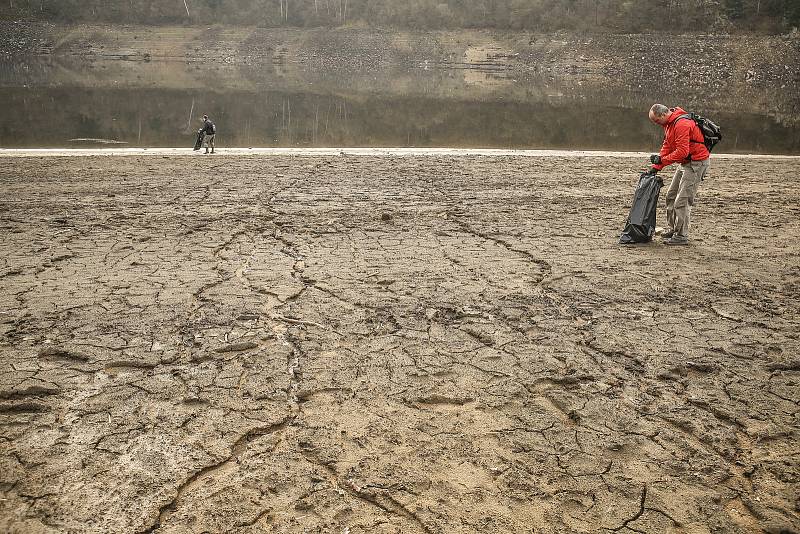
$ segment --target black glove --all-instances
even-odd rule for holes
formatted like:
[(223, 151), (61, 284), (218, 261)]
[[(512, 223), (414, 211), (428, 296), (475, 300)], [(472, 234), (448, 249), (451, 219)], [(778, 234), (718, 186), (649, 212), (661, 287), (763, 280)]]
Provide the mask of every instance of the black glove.
[(660, 164), (661, 162), (661, 156), (658, 154), (654, 154), (650, 156), (650, 162), (654, 164)]

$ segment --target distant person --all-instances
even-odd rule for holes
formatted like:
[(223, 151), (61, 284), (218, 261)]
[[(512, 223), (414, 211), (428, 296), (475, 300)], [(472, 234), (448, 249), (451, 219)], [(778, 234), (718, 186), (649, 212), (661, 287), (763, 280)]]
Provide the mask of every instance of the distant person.
[(211, 153), (214, 154), (216, 128), (215, 124), (211, 121), (207, 115), (203, 115), (203, 127), (198, 132), (198, 134), (203, 133), (203, 137), (202, 146), (205, 147), (205, 154), (209, 154), (209, 147)]
[(650, 157), (652, 166), (649, 172), (653, 174), (674, 163), (681, 164), (676, 170), (668, 189), (666, 197), (666, 210), (667, 226), (662, 236), (666, 245), (687, 245), (689, 241), (690, 216), (698, 187), (709, 167), (710, 154), (704, 142), (703, 133), (686, 111), (679, 107), (669, 108), (661, 104), (655, 104), (650, 108), (649, 116), (650, 121), (663, 127), (665, 132), (664, 140), (659, 154), (655, 154)]

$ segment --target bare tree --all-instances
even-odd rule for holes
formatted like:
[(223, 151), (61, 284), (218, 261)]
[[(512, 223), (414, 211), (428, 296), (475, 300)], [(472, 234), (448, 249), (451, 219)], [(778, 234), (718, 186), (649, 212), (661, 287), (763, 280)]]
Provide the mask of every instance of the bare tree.
[(280, 7), (281, 19), (285, 21), (288, 21), (288, 0), (279, 0)]

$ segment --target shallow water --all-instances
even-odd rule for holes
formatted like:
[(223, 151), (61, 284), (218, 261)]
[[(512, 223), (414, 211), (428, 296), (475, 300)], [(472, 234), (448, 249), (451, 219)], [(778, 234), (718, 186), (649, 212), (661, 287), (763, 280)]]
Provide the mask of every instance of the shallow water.
[[(218, 124), (218, 146), (259, 147), (431, 147), (655, 151), (663, 133), (645, 119), (650, 95), (611, 89), (600, 90), (555, 81), (522, 83), (487, 73), (464, 73), (437, 69), (383, 71), (377, 76), (277, 72), (271, 67), (265, 72), (256, 69), (118, 61), (69, 62), (34, 59), (0, 64), (0, 98), (5, 112), (0, 116), (0, 148), (158, 147), (191, 146), (203, 112)], [(722, 125), (725, 138), (717, 151), (731, 153), (800, 154), (800, 123), (754, 112), (715, 112), (712, 117)], [(680, 101), (686, 95), (676, 95), (663, 101)]]

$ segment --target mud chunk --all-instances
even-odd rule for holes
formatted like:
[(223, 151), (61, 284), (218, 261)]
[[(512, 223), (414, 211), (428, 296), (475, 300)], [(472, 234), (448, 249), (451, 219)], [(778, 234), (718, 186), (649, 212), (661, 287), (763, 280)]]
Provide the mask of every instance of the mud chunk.
[(800, 360), (793, 360), (795, 361), (781, 362), (777, 362), (771, 363), (766, 366), (768, 371), (800, 371)]
[(687, 361), (686, 366), (691, 369), (704, 373), (710, 373), (714, 371), (718, 370), (719, 366), (715, 363), (711, 362), (701, 362)]
[(166, 353), (165, 355), (164, 353), (160, 359), (160, 364), (165, 365), (171, 364), (178, 360), (178, 354), (176, 353)]
[(61, 390), (57, 388), (46, 386), (35, 385), (22, 389), (0, 390), (0, 399), (16, 399), (30, 397), (40, 397), (58, 394)]
[(474, 401), (474, 398), (470, 397), (451, 397), (438, 394), (434, 394), (426, 396), (421, 396), (414, 399), (415, 403), (427, 405), (447, 405), (460, 406)]
[(682, 377), (686, 377), (688, 373), (688, 367), (682, 364), (680, 364), (670, 368), (666, 371), (662, 371), (658, 373), (657, 377), (660, 379), (670, 380), (674, 380), (678, 379)]
[(302, 511), (306, 511), (313, 510), (314, 506), (306, 501), (300, 501), (295, 504), (295, 510)]
[(49, 407), (44, 404), (36, 402), (22, 402), (16, 403), (0, 404), (0, 413), (12, 414), (35, 413), (39, 413), (49, 411)]
[(462, 328), (462, 330), (486, 346), (494, 346), (495, 342), (491, 335), (474, 328), (466, 327)]
[(108, 363), (106, 367), (106, 371), (123, 371), (127, 369), (150, 369), (159, 365), (160, 361), (138, 360), (124, 360), (114, 360)]
[(46, 347), (39, 351), (38, 356), (40, 359), (61, 360), (85, 362), (89, 361), (90, 357), (84, 354), (75, 351), (71, 351), (56, 347)]
[(216, 349), (215, 348), (215, 352), (222, 353), (233, 352), (237, 352), (249, 350), (258, 347), (258, 344), (254, 342), (239, 342), (225, 345)]

